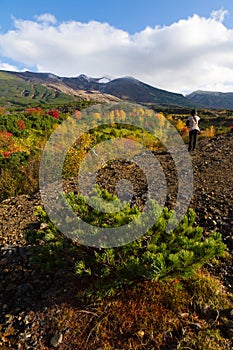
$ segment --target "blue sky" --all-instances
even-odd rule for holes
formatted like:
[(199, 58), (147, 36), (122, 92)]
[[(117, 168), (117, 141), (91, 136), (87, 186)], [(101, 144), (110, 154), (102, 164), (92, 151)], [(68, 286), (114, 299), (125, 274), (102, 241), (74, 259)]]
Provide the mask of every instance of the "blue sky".
[(218, 10), (222, 8), (226, 9), (230, 12), (226, 17), (224, 23), (229, 27), (233, 22), (233, 0), (227, 0), (223, 1), (215, 0), (177, 0), (165, 0), (161, 1), (151, 0), (119, 0), (115, 1), (107, 0), (21, 0), (0, 0), (1, 7), (0, 18), (0, 27), (1, 32), (13, 27), (11, 16), (23, 19), (32, 19), (37, 15), (45, 13), (50, 13), (54, 15), (59, 22), (64, 21), (75, 20), (85, 22), (92, 20), (103, 22), (107, 22), (116, 27), (127, 31), (132, 34), (143, 29), (148, 25), (152, 27), (158, 25), (168, 25), (181, 19), (187, 18), (195, 13), (208, 17), (213, 10)]
[(102, 76), (107, 75), (113, 77), (128, 75), (132, 76), (157, 87), (172, 91), (185, 93), (199, 89), (206, 90), (233, 91), (233, 0), (220, 1), (216, 0), (207, 1), (199, 0), (169, 0), (158, 1), (152, 0), (89, 0), (85, 1), (73, 0), (0, 0), (0, 69), (19, 70), (48, 71), (61, 76), (76, 76), (83, 73), (92, 76)]

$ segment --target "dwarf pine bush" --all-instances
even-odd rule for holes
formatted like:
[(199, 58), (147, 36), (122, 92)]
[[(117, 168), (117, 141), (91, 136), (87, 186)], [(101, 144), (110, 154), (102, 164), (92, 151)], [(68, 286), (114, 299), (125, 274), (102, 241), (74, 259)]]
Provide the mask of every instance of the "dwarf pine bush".
[[(98, 276), (98, 278), (111, 278), (123, 281), (130, 281), (143, 279), (147, 279), (156, 281), (162, 278), (190, 277), (195, 271), (212, 258), (223, 254), (225, 247), (221, 239), (221, 234), (214, 232), (205, 239), (202, 227), (195, 227), (194, 224), (196, 215), (192, 209), (189, 209), (182, 221), (174, 230), (166, 231), (168, 221), (172, 216), (175, 221), (174, 212), (164, 208), (159, 218), (152, 228), (140, 238), (132, 242), (116, 248), (100, 249), (93, 249), (91, 256), (89, 255), (84, 259), (76, 261), (76, 272), (80, 275), (89, 275)], [(140, 214), (134, 209), (128, 207), (124, 209), (121, 219), (124, 224), (126, 220), (124, 215), (130, 216)], [(158, 209), (154, 202), (155, 210)], [(120, 224), (118, 219), (117, 224)]]
[[(76, 274), (84, 278), (94, 280), (105, 285), (117, 286), (143, 280), (150, 280), (157, 281), (161, 279), (188, 277), (192, 276), (194, 272), (204, 264), (213, 258), (220, 256), (224, 253), (225, 246), (221, 239), (221, 234), (214, 232), (205, 237), (202, 227), (195, 226), (195, 212), (190, 208), (182, 221), (178, 224), (174, 230), (166, 230), (167, 224), (170, 218), (176, 220), (174, 213), (166, 208), (162, 209), (158, 207), (157, 203), (152, 201), (155, 210), (160, 210), (160, 216), (151, 229), (142, 236), (134, 241), (114, 248), (95, 248), (86, 246), (76, 245), (76, 259), (75, 268)], [(70, 193), (67, 196), (67, 200), (79, 217), (93, 225), (105, 227), (120, 226), (137, 218), (140, 214), (138, 207), (127, 205), (118, 213), (101, 213), (87, 205), (83, 196)], [(64, 240), (61, 235), (51, 223), (42, 208), (38, 208), (37, 214), (41, 221), (49, 223), (48, 228), (37, 234), (45, 243), (41, 249), (46, 250), (46, 245), (56, 247), (61, 246), (57, 243)], [(116, 200), (116, 196), (111, 195), (105, 190), (102, 194), (107, 201)]]

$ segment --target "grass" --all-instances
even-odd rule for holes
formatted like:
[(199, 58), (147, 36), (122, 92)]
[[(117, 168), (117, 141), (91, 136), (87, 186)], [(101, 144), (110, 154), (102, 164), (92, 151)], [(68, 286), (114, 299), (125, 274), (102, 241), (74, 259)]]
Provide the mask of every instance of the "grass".
[(5, 73), (7, 72), (0, 71), (0, 80), (21, 80), (21, 79), (11, 74)]
[(0, 72), (0, 104), (5, 105), (9, 103), (15, 106), (19, 105), (23, 105), (25, 106), (36, 103), (39, 104), (51, 103), (55, 102), (59, 104), (75, 101), (73, 97), (46, 87), (40, 84), (29, 82), (4, 72)]
[[(231, 349), (231, 341), (221, 334), (221, 319), (214, 323), (208, 314), (204, 315), (199, 311), (193, 311), (193, 302), (203, 300), (220, 311), (230, 306), (227, 296), (219, 281), (199, 271), (193, 279), (161, 282), (142, 282), (120, 291), (117, 295), (100, 300), (82, 299), (81, 293), (72, 297), (72, 303), (70, 299), (61, 305), (50, 306), (44, 313), (40, 312), (37, 316), (43, 326), (43, 345), (49, 344), (51, 338), (56, 331), (63, 332), (63, 341), (59, 349), (79, 349), (90, 350), (94, 349), (113, 350), (119, 349), (130, 350), (140, 349), (151, 350), (183, 349), (212, 350), (219, 349), (226, 350)], [(48, 321), (43, 322), (44, 318)]]

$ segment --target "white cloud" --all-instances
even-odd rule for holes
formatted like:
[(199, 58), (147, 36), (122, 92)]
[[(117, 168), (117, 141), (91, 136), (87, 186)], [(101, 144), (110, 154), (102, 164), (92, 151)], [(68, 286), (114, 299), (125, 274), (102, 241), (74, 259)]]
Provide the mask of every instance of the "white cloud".
[(38, 22), (41, 22), (49, 24), (49, 23), (51, 24), (55, 24), (57, 21), (55, 17), (56, 16), (51, 15), (53, 14), (46, 13), (44, 14), (43, 14), (39, 16), (37, 16), (35, 17)]
[(219, 10), (215, 10), (211, 12), (211, 16), (214, 20), (222, 22), (224, 21), (225, 15), (229, 14), (228, 13), (228, 11), (226, 10), (221, 9)]
[(131, 35), (125, 31), (113, 27), (108, 24), (92, 21), (85, 23), (73, 21), (58, 23), (53, 15), (45, 14), (40, 16), (34, 21), (14, 20), (15, 29), (0, 35), (0, 54), (28, 67), (37, 67), (38, 71), (50, 72), (63, 76), (74, 76), (84, 73), (90, 76), (98, 77), (108, 75), (117, 77), (126, 75), (130, 75), (154, 86), (176, 92), (186, 92), (201, 89), (228, 91), (233, 91), (233, 29), (229, 29), (224, 26), (223, 22), (226, 11), (222, 9), (211, 13), (209, 19), (195, 14), (187, 19), (183, 19), (168, 26), (151, 28), (147, 27), (140, 32)]
[(8, 64), (9, 63), (0, 62), (0, 70), (13, 71), (18, 71), (18, 68), (15, 66)]

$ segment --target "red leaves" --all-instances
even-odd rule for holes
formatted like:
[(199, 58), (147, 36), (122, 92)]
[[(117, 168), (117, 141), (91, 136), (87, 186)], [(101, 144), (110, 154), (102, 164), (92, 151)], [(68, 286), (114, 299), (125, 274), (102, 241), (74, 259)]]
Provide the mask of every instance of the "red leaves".
[(18, 151), (18, 149), (14, 144), (14, 143), (12, 139), (12, 133), (5, 131), (0, 131), (0, 155), (1, 153), (4, 158), (9, 158), (13, 153)]
[(185, 125), (180, 131), (181, 135), (183, 135), (188, 134), (188, 130), (189, 131), (187, 127)]
[(50, 110), (48, 114), (51, 116), (52, 116), (57, 119), (59, 119), (60, 118), (59, 113), (57, 110)]
[(13, 134), (9, 132), (5, 131), (0, 131), (0, 140), (8, 141), (12, 138)]
[(2, 154), (4, 158), (8, 158), (12, 155), (14, 151), (11, 149), (8, 151), (2, 152)]
[[(27, 109), (27, 114), (30, 115), (40, 116), (44, 116), (47, 114), (39, 107), (32, 107)], [(53, 118), (59, 119), (60, 117), (59, 112), (55, 109), (48, 111), (48, 113), (49, 115), (55, 117)]]
[(39, 116), (45, 115), (45, 112), (39, 107), (30, 107), (32, 108), (28, 108), (27, 111), (28, 115), (32, 115), (33, 114)]
[(26, 126), (23, 120), (21, 118), (19, 121), (18, 119), (17, 126), (19, 130), (27, 129), (26, 128)]

